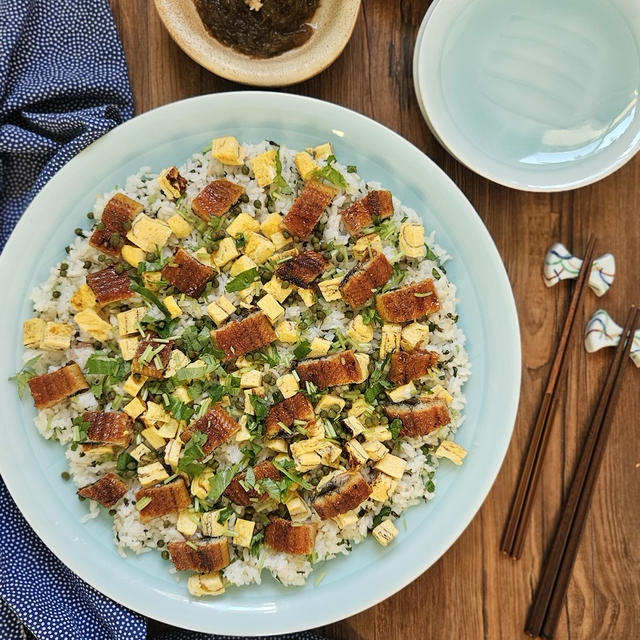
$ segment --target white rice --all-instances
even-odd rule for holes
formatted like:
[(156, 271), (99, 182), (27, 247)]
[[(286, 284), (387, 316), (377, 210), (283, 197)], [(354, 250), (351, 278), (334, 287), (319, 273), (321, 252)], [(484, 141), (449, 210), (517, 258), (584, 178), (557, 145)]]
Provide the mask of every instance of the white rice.
[[(317, 562), (348, 553), (352, 546), (366, 537), (380, 509), (388, 507), (396, 517), (412, 505), (432, 497), (437, 463), (435, 456), (426, 456), (421, 449), (426, 444), (436, 445), (445, 438), (451, 438), (462, 423), (465, 400), (462, 388), (470, 373), (464, 335), (456, 322), (456, 286), (449, 281), (442, 266), (451, 258), (436, 242), (434, 232), (429, 232), (425, 240), (436, 259), (408, 259), (404, 284), (431, 277), (435, 269), (442, 276), (435, 283), (442, 308), (427, 319), (438, 328), (430, 333), (428, 348), (440, 352), (444, 364), (438, 381), (454, 396), (450, 408), (452, 419), (449, 425), (425, 437), (399, 440), (392, 452), (407, 461), (406, 470), (390, 500), (382, 504), (369, 499), (360, 506), (358, 522), (342, 529), (332, 520), (322, 521), (314, 514), (313, 518), (319, 525), (314, 557), (296, 556), (273, 551), (263, 544), (256, 556), (245, 548), (233, 547), (233, 561), (224, 571), (225, 579), (235, 585), (260, 583), (263, 569), (287, 586), (303, 584)], [(69, 300), (76, 289), (84, 283), (88, 270), (82, 265), (88, 260), (97, 266), (100, 253), (89, 245), (87, 237), (81, 236), (71, 243), (65, 261), (68, 265), (67, 278), (60, 277), (58, 265), (51, 268), (49, 278), (31, 294), (37, 315), (48, 321), (74, 322)], [(139, 520), (134, 494), (140, 487), (135, 479), (124, 499), (112, 510), (114, 539), (123, 557), (127, 548), (138, 554), (184, 537), (176, 530), (176, 515), (164, 516), (143, 525)], [(268, 215), (264, 190), (258, 186), (252, 173), (245, 175), (236, 167), (225, 166), (205, 153), (196, 153), (180, 167), (180, 173), (188, 179), (187, 200), (191, 200), (212, 178), (225, 176), (245, 187), (250, 202), (242, 204), (242, 211), (261, 221)], [(146, 214), (165, 221), (177, 212), (176, 203), (164, 196), (150, 168), (145, 167), (127, 179), (124, 187), (97, 197), (93, 211), (98, 221), (106, 203), (117, 190), (142, 203)], [(73, 440), (72, 418), (86, 410), (96, 409), (99, 403), (89, 390), (49, 409), (40, 411), (34, 421), (44, 438), (56, 438), (65, 446)], [(383, 186), (367, 182), (337, 162), (336, 167), (347, 180), (348, 188), (332, 202), (319, 223), (324, 226), (323, 241), (345, 246), (350, 239), (341, 222), (340, 212), (372, 189)], [(24, 360), (41, 355), (35, 366), (37, 374), (51, 371), (72, 359), (83, 368), (94, 347), (78, 344), (92, 339), (82, 331), (69, 350), (62, 352), (26, 350)], [(77, 487), (85, 486), (115, 468), (115, 461), (96, 458), (69, 447), (66, 453), (70, 471)], [(332, 341), (338, 331), (344, 332), (348, 322), (344, 302), (333, 303), (324, 321), (309, 328), (307, 338), (321, 337)], [(218, 447), (211, 457), (222, 468), (241, 462), (243, 444), (230, 441)], [(205, 306), (185, 297), (180, 303), (183, 311), (178, 330), (191, 325), (204, 314)], [(299, 179), (294, 164), (295, 151), (281, 146), (282, 175), (291, 186)], [(169, 257), (178, 245), (195, 251), (199, 236), (194, 230), (188, 238), (179, 242), (173, 235), (162, 251), (162, 257)], [(404, 221), (420, 222), (419, 215), (394, 197), (394, 220), (398, 226)], [(287, 318), (297, 322), (307, 309), (294, 293), (284, 304)], [(267, 141), (256, 144), (244, 144), (247, 160), (271, 148)], [(295, 198), (295, 193), (281, 197), (275, 201), (275, 211), (287, 212)], [(210, 302), (224, 293), (228, 275), (220, 274), (217, 285), (206, 300)], [(394, 246), (386, 244), (383, 252), (393, 264), (404, 257)], [(380, 329), (376, 328), (373, 341), (362, 349), (375, 354), (380, 344)], [(345, 273), (357, 263), (350, 257), (339, 265), (339, 273)], [(97, 505), (90, 501), (86, 518), (98, 516)], [(284, 345), (278, 350), (292, 358), (293, 345)], [(126, 303), (132, 307), (145, 302), (137, 296)], [(281, 365), (270, 370), (280, 375), (289, 369)], [(237, 305), (237, 294), (225, 294)], [(60, 292), (59, 298), (51, 297), (54, 290)], [(261, 207), (255, 209), (253, 201), (260, 201)], [(236, 513), (242, 514), (244, 509), (236, 507)]]

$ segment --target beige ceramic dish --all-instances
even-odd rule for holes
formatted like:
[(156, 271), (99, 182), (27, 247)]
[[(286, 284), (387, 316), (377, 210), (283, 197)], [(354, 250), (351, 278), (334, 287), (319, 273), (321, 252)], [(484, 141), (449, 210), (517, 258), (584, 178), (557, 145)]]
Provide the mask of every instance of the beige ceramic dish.
[(269, 59), (255, 59), (226, 47), (208, 33), (202, 23), (192, 0), (155, 0), (156, 8), (165, 26), (176, 43), (196, 62), (216, 74), (233, 81), (260, 86), (284, 86), (305, 80), (323, 71), (339, 56), (351, 36), (359, 11), (361, 0), (322, 0), (313, 19), (316, 30), (309, 40), (301, 46)]

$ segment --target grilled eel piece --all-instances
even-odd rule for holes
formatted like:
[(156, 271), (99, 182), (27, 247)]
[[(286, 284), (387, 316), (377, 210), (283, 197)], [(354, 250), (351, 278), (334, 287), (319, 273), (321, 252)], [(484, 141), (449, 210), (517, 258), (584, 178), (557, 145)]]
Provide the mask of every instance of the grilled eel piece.
[(363, 382), (368, 376), (368, 365), (369, 357), (365, 354), (356, 354), (351, 350), (346, 350), (326, 357), (308, 360), (297, 365), (296, 370), (301, 382), (311, 382), (319, 388), (325, 388), (333, 386)]
[(318, 490), (312, 505), (322, 520), (330, 518), (353, 510), (369, 497), (372, 491), (372, 487), (365, 479), (360, 471), (346, 471), (334, 475)]
[(295, 236), (303, 240), (311, 233), (326, 208), (339, 191), (332, 187), (312, 179), (307, 182), (282, 221), (282, 226)]
[(225, 214), (238, 200), (245, 192), (245, 188), (226, 179), (219, 179), (211, 182), (192, 200), (191, 207), (194, 213), (207, 223), (212, 216), (219, 217)]
[(402, 428), (399, 435), (402, 437), (413, 437), (426, 435), (439, 428), (448, 424), (451, 418), (445, 401), (439, 398), (435, 398), (427, 402), (422, 402), (414, 405), (402, 404), (389, 405), (384, 407), (385, 414), (392, 420), (398, 418), (402, 423)]
[(291, 554), (307, 555), (313, 552), (318, 527), (317, 523), (301, 524), (295, 524), (290, 521), (280, 518), (273, 518), (269, 524), (265, 527), (265, 542), (275, 550)]
[(214, 405), (206, 414), (194, 422), (180, 435), (183, 442), (187, 442), (191, 439), (193, 432), (200, 431), (206, 435), (207, 439), (201, 447), (206, 456), (215, 448), (225, 441), (240, 429), (240, 425), (223, 409), (218, 405)]
[(211, 267), (203, 264), (191, 256), (181, 248), (178, 248), (174, 254), (169, 264), (164, 267), (161, 272), (164, 279), (170, 283), (183, 293), (192, 297), (196, 298), (201, 295), (207, 283), (215, 275), (215, 270)]
[(315, 280), (323, 273), (329, 264), (322, 254), (316, 251), (310, 250), (305, 250), (282, 263), (275, 271), (275, 275), (282, 280), (290, 282), (302, 288), (310, 288)]
[(411, 381), (425, 376), (431, 368), (437, 364), (439, 359), (439, 353), (432, 351), (420, 350), (416, 350), (410, 353), (402, 352), (395, 352), (391, 355), (389, 380), (398, 386), (406, 384)]
[(402, 323), (420, 319), (440, 309), (440, 303), (431, 278), (426, 279), (386, 293), (378, 295), (376, 299), (376, 307), (379, 314), (385, 322), (394, 323)]
[[(149, 378), (158, 379), (163, 378), (165, 370), (169, 362), (174, 344), (172, 341), (166, 343), (154, 341), (159, 337), (153, 332), (148, 332), (143, 339), (139, 341), (131, 366), (132, 373), (145, 376)], [(149, 347), (154, 351), (159, 350), (148, 361), (142, 362), (140, 360), (142, 356)]]
[(117, 301), (125, 300), (134, 296), (134, 292), (130, 288), (130, 278), (125, 274), (118, 274), (114, 266), (111, 266), (97, 272), (91, 273), (86, 276), (86, 281), (93, 292), (99, 304), (104, 305)]
[(393, 268), (391, 264), (383, 253), (379, 253), (369, 260), (356, 265), (345, 277), (340, 285), (343, 298), (353, 309), (362, 306), (374, 295), (374, 291), (386, 284), (389, 280), (393, 272)]
[(391, 193), (386, 190), (376, 190), (371, 192), (365, 197), (355, 202), (348, 208), (341, 213), (343, 223), (348, 233), (353, 237), (357, 237), (361, 235), (362, 230), (373, 224), (377, 220), (382, 220), (391, 216), (394, 212)]
[(219, 329), (211, 331), (212, 338), (224, 352), (227, 360), (243, 356), (250, 352), (264, 347), (277, 339), (275, 332), (266, 315), (262, 312), (256, 312), (241, 320), (228, 323)]
[(270, 407), (268, 414), (265, 421), (265, 434), (267, 438), (275, 438), (280, 436), (283, 430), (282, 425), (288, 428), (293, 426), (295, 420), (312, 421), (315, 417), (313, 407), (307, 398), (302, 393), (298, 393)]
[(167, 547), (172, 561), (177, 570), (189, 570), (203, 573), (213, 571), (217, 571), (227, 566), (230, 562), (230, 556), (228, 542), (226, 536), (221, 538), (208, 540), (204, 542), (193, 542), (189, 543), (185, 541), (169, 542)]
[(86, 442), (112, 444), (122, 447), (127, 447), (131, 440), (133, 433), (133, 421), (126, 413), (120, 412), (111, 412), (101, 411), (99, 412), (84, 412), (83, 419), (90, 424), (87, 431)]
[(53, 406), (65, 399), (81, 391), (89, 388), (89, 385), (85, 379), (79, 366), (75, 363), (70, 363), (52, 372), (33, 377), (28, 382), (35, 406), (39, 409), (45, 409)]
[(156, 518), (188, 508), (191, 504), (191, 498), (189, 493), (182, 478), (179, 478), (169, 483), (145, 488), (136, 491), (135, 498), (138, 503), (145, 497), (151, 498), (150, 502), (139, 511), (140, 522), (145, 523)]
[[(260, 493), (251, 487), (247, 490), (242, 486), (241, 482), (246, 476), (246, 472), (241, 473), (236, 474), (224, 492), (224, 495), (235, 504), (243, 506), (250, 506), (253, 502), (265, 499), (269, 495), (266, 493)], [(253, 467), (254, 474), (256, 481), (268, 478), (276, 480), (282, 478), (281, 474), (271, 462), (267, 460)]]
[(125, 495), (128, 489), (127, 485), (114, 473), (108, 473), (93, 483), (78, 490), (77, 494), (82, 497), (96, 501), (106, 508), (111, 508)]

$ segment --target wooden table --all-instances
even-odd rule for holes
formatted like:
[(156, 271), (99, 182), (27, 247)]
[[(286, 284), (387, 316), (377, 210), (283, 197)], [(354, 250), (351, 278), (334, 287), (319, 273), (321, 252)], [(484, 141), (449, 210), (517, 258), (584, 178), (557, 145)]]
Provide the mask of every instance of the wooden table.
[[(640, 272), (638, 217), (640, 210), (640, 156), (600, 183), (575, 191), (553, 195), (524, 193), (504, 188), (481, 178), (459, 164), (436, 142), (419, 113), (412, 82), (412, 53), (418, 27), (429, 4), (426, 0), (366, 0), (351, 40), (341, 57), (329, 69), (309, 81), (284, 90), (334, 102), (362, 113), (394, 129), (425, 152), (459, 185), (478, 211), (492, 235), (506, 265), (515, 292), (522, 332), (523, 363), (522, 398), (511, 446), (496, 483), (475, 519), (444, 557), (401, 592), (377, 606), (324, 629), (328, 638), (369, 640), (523, 638), (524, 621), (540, 569), (542, 553), (551, 536), (560, 502), (571, 474), (587, 416), (594, 405), (611, 351), (587, 356), (577, 336), (570, 348), (569, 384), (557, 419), (523, 559), (515, 563), (498, 552), (499, 540), (558, 331), (571, 289), (566, 283), (548, 291), (541, 280), (541, 262), (547, 246), (560, 239), (579, 256), (591, 231), (598, 235), (600, 252), (613, 251), (619, 270), (614, 287), (602, 302), (589, 293), (582, 314), (582, 325), (602, 303), (620, 324), (631, 301), (640, 302), (637, 276)], [(628, 368), (602, 472), (556, 637), (629, 639), (640, 636), (640, 460), (638, 371)], [(175, 45), (163, 27), (150, 0), (111, 0), (127, 57), (138, 112), (195, 95), (244, 88), (213, 75), (196, 64)]]

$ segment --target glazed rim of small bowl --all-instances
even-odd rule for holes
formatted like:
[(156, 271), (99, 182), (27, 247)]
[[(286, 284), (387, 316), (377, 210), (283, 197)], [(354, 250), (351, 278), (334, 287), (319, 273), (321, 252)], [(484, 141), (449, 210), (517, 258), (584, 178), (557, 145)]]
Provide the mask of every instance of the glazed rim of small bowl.
[(192, 0), (155, 0), (155, 5), (161, 19), (170, 35), (183, 51), (199, 64), (212, 72), (229, 80), (259, 86), (284, 86), (303, 81), (321, 72), (336, 60), (351, 37), (359, 12), (361, 0), (321, 0), (312, 22), (316, 30), (306, 43), (272, 58), (261, 59), (248, 56), (222, 44), (206, 31)]

